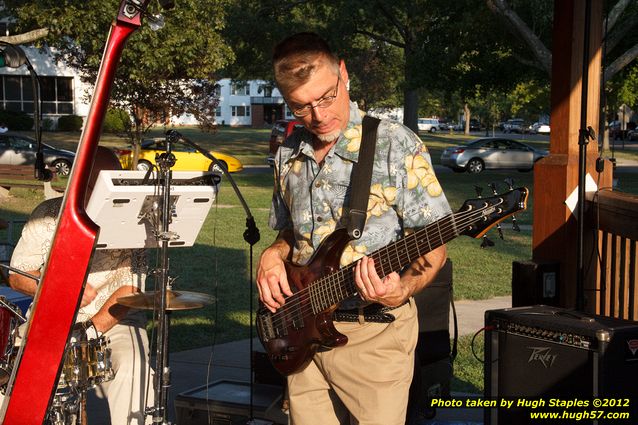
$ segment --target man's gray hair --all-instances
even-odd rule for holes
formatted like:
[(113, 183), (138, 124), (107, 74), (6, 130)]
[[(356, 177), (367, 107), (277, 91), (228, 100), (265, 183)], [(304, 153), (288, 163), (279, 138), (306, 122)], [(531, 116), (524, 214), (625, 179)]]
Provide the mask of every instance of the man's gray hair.
[(339, 59), (332, 51), (326, 41), (317, 34), (308, 32), (302, 32), (290, 36), (283, 40), (275, 47), (273, 55), (273, 62), (274, 74), (277, 85), (281, 93), (288, 93), (293, 89), (306, 83), (322, 64), (326, 64), (334, 69), (336, 75), (339, 71)]

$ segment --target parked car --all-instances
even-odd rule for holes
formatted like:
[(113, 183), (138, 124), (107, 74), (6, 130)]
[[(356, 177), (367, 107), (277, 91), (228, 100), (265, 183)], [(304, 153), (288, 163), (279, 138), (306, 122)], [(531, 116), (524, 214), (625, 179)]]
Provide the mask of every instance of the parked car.
[(635, 130), (629, 130), (627, 133), (627, 137), (629, 141), (638, 141), (638, 129), (633, 129)]
[(476, 119), (470, 119), (470, 131), (480, 131), (481, 129), (480, 121)]
[[(172, 153), (175, 155), (176, 161), (173, 170), (194, 171), (209, 171), (218, 170), (219, 167), (206, 157), (194, 149), (180, 144), (173, 145)], [(142, 140), (140, 154), (138, 159), (137, 170), (146, 171), (150, 169), (156, 164), (155, 159), (157, 155), (165, 152), (165, 139), (161, 137), (159, 138), (151, 138)], [(237, 172), (243, 169), (242, 163), (235, 157), (215, 151), (209, 151), (229, 172)], [(124, 169), (131, 169), (133, 158), (133, 149), (117, 150), (116, 152)]]
[[(26, 136), (5, 133), (0, 135), (0, 164), (5, 165), (34, 165), (36, 160), (37, 144), (36, 140)], [(75, 153), (71, 151), (55, 148), (47, 144), (42, 143), (42, 148), (43, 158), (46, 166), (55, 170), (58, 175), (65, 176), (69, 174), (75, 157)]]
[(275, 155), (279, 147), (284, 141), (295, 129), (303, 127), (303, 124), (295, 120), (277, 120), (272, 128), (269, 143), (269, 153), (266, 161), (272, 168), (274, 165), (274, 161)]
[(503, 126), (503, 132), (506, 133), (523, 133), (526, 127), (523, 119), (514, 118), (512, 119), (508, 119)]
[(440, 128), (439, 120), (435, 118), (419, 118), (417, 122), (417, 126), (419, 131), (429, 132), (433, 133), (439, 130)]
[(550, 128), (549, 124), (542, 123), (538, 122), (536, 122), (529, 126), (529, 133), (534, 134), (549, 134), (550, 132)]
[(441, 164), (451, 168), (457, 172), (479, 173), (486, 169), (517, 169), (521, 171), (528, 171), (532, 169), (535, 162), (548, 155), (548, 151), (538, 149), (517, 141), (501, 138), (480, 138), (466, 145), (449, 147), (444, 150), (441, 156)]

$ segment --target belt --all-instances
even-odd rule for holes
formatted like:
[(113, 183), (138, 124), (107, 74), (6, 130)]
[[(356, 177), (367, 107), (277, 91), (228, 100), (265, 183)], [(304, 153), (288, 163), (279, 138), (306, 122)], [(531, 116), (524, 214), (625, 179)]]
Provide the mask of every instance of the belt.
[(381, 323), (390, 323), (395, 320), (395, 316), (389, 313), (388, 312), (404, 305), (409, 301), (407, 301), (399, 306), (391, 307), (386, 306), (376, 303), (374, 303), (364, 307), (360, 307), (355, 309), (341, 310), (338, 309), (333, 312), (333, 321), (352, 322), (358, 322), (362, 323), (366, 322)]

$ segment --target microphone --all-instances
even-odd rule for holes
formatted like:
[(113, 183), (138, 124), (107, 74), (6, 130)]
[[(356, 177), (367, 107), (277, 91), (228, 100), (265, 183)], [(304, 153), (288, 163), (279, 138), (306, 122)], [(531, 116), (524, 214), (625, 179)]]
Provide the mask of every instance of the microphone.
[(17, 68), (23, 65), (28, 61), (24, 52), (20, 47), (10, 44), (5, 44), (0, 47), (0, 67), (4, 67)]
[(47, 182), (51, 181), (53, 178), (53, 173), (45, 165), (42, 152), (36, 152), (36, 158), (34, 170), (34, 175), (37, 180)]

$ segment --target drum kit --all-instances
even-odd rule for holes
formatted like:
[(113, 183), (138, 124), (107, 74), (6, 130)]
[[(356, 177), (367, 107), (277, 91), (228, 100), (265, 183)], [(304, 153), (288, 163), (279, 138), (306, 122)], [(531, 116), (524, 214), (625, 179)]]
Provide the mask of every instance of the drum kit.
[[(88, 340), (85, 335), (74, 335), (66, 348), (58, 384), (45, 421), (46, 425), (77, 425), (86, 424), (85, 410), (86, 392), (97, 385), (110, 381), (114, 376), (108, 339), (102, 336)], [(13, 368), (18, 348), (16, 344), (19, 340), (20, 326), (24, 321), (17, 306), (0, 296), (0, 392), (3, 396)], [(166, 310), (186, 310), (200, 308), (212, 302), (211, 297), (206, 294), (193, 292), (168, 290), (166, 294)], [(140, 293), (118, 298), (118, 303), (136, 309), (154, 310), (159, 304), (159, 293)]]

